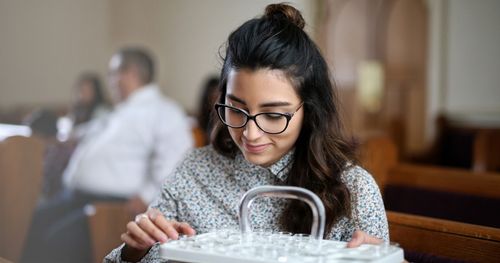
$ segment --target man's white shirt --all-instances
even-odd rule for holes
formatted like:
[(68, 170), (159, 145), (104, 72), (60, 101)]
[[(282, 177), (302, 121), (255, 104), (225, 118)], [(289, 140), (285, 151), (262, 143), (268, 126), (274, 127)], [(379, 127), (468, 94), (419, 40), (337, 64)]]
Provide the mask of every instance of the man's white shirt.
[(156, 196), (160, 190), (164, 179), (169, 175), (193, 143), (191, 128), (187, 118), (181, 108), (174, 102), (162, 95), (157, 85), (151, 84), (141, 88), (133, 93), (110, 114), (104, 118), (96, 120), (76, 149), (64, 174), (64, 183), (69, 188), (96, 194), (116, 196), (128, 198), (138, 194), (145, 203), (150, 203)]

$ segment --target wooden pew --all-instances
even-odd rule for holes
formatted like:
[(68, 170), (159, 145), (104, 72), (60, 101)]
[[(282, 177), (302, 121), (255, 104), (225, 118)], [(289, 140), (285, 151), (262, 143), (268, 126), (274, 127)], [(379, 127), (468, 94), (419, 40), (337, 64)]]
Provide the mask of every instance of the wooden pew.
[(497, 262), (500, 257), (500, 229), (451, 221), (387, 211), (391, 241), (397, 242), (405, 251), (405, 256), (410, 252), (422, 253), (456, 260), (461, 260), (477, 262)]
[(386, 136), (378, 136), (366, 140), (361, 144), (360, 157), (359, 157), (361, 165), (372, 174), (382, 192), (387, 184), (417, 187), (448, 192), (461, 193), (486, 197), (500, 198), (500, 173), (494, 172), (486, 172), (472, 171), (464, 169), (427, 165), (404, 163), (399, 162), (398, 157), (397, 149), (394, 143)]
[(467, 170), (461, 169), (409, 164), (398, 164), (389, 169), (388, 174), (388, 178), (385, 185), (393, 185), (408, 186), (427, 189), (486, 197), (500, 198), (500, 174), (494, 173), (475, 173)]
[(120, 235), (126, 231), (126, 224), (133, 218), (126, 210), (124, 203), (110, 202), (99, 202), (101, 203), (96, 203), (91, 206), (85, 207), (88, 215), (90, 234), (92, 242), (91, 245), (93, 252), (93, 256), (94, 262), (102, 262), (103, 258), (113, 249), (123, 243), (120, 238)]
[(12, 262), (19, 262), (25, 239), (37, 201), (40, 192), (42, 180), (44, 147), (43, 142), (35, 138), (18, 136), (12, 136), (0, 142), (0, 256)]
[(396, 144), (388, 137), (383, 135), (376, 135), (362, 141), (360, 145), (359, 158), (360, 162), (365, 169), (370, 172), (381, 189), (382, 190), (388, 178), (389, 170), (395, 166), (398, 162), (398, 152)]
[(476, 173), (466, 170), (406, 164), (398, 164), (389, 170), (387, 181), (383, 188), (383, 196), (386, 209), (403, 212), (481, 225), (500, 228), (500, 215), (498, 211), (500, 204), (500, 175), (492, 173)]
[(200, 127), (195, 126), (193, 127), (192, 128), (192, 133), (195, 147), (201, 147), (205, 146), (208, 142), (206, 140), (204, 132)]
[(474, 172), (470, 170), (454, 168), (402, 163), (397, 161), (397, 151), (390, 139), (382, 137), (376, 137), (365, 141), (361, 148), (361, 164), (372, 173), (382, 192), (386, 209), (402, 212), (415, 214), (494, 227), (500, 227), (500, 215), (497, 211), (500, 206), (500, 173), (486, 172)]
[(472, 167), (473, 171), (477, 172), (481, 172), (492, 171), (500, 172), (500, 130), (496, 129), (496, 130), (479, 130), (475, 136), (473, 147), (473, 154)]

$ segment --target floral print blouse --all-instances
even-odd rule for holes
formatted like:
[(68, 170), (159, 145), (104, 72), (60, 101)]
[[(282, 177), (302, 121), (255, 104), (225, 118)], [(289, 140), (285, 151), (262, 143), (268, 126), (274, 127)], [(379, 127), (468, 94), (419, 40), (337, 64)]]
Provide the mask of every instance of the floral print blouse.
[[(293, 157), (293, 151), (289, 152), (276, 163), (266, 168), (247, 162), (241, 153), (233, 159), (221, 155), (214, 150), (211, 145), (203, 148), (193, 149), (164, 184), (162, 194), (150, 205), (161, 211), (167, 218), (189, 223), (199, 234), (223, 228), (238, 228), (238, 208), (239, 202), (245, 192), (257, 186), (266, 185), (282, 185), (288, 175)], [(365, 170), (358, 166), (352, 166), (342, 174), (341, 178), (350, 191), (352, 212), (351, 218), (343, 217), (333, 227), (327, 237), (332, 240), (349, 241), (354, 231), (358, 229), (384, 240), (389, 240), (388, 225), (383, 203), (379, 189), (371, 175)], [(258, 198), (252, 204), (250, 215), (250, 221), (253, 229), (258, 229), (280, 231), (278, 221), (286, 200), (274, 198)], [(159, 243), (156, 243), (140, 262), (166, 262), (159, 257)], [(122, 245), (105, 257), (104, 262), (121, 262), (121, 251)]]

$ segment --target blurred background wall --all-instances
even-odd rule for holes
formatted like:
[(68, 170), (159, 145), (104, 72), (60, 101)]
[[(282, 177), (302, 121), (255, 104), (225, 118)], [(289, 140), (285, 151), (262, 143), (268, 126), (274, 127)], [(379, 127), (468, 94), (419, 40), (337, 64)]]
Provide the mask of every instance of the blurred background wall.
[[(201, 84), (208, 74), (217, 74), (220, 68), (219, 50), (230, 32), (244, 21), (262, 13), (265, 6), (272, 1), (216, 0), (207, 1), (195, 0), (143, 1), (121, 0), (68, 0), (24, 1), (0, 0), (0, 110), (22, 107), (31, 108), (37, 106), (63, 107), (68, 105), (72, 95), (72, 85), (79, 74), (87, 70), (96, 70), (105, 78), (108, 61), (113, 52), (122, 46), (138, 44), (149, 48), (156, 54), (158, 65), (158, 80), (165, 93), (179, 102), (189, 112), (195, 112)], [(432, 144), (437, 134), (436, 119), (441, 114), (463, 118), (473, 117), (496, 125), (500, 118), (500, 25), (500, 1), (494, 0), (397, 0), (372, 1), (362, 0), (296, 0), (291, 2), (302, 11), (308, 24), (306, 29), (324, 51), (341, 89), (346, 90), (344, 97), (353, 97), (358, 85), (359, 62), (390, 59), (401, 54), (404, 59), (419, 61), (422, 72), (419, 92), (400, 95), (419, 99), (399, 100), (400, 106), (394, 106), (384, 114), (394, 114), (405, 111), (406, 115), (398, 116), (408, 122), (405, 127), (407, 151), (418, 153), (424, 151)], [(382, 33), (388, 33), (386, 44), (383, 52), (378, 52), (377, 45), (370, 42), (387, 37), (375, 31), (376, 17), (370, 16), (385, 4), (393, 9), (382, 15), (392, 22)], [(347, 121), (353, 131), (362, 131), (380, 127), (368, 122), (375, 119), (370, 113), (364, 117), (356, 110), (348, 109)], [(392, 71), (390, 62), (381, 66), (387, 76)], [(418, 23), (404, 17), (417, 13)], [(360, 106), (346, 99), (347, 108)], [(398, 16), (396, 9), (408, 11)], [(400, 85), (386, 82), (385, 87)], [(340, 46), (334, 41), (345, 41)], [(419, 32), (412, 30), (417, 25)]]
[(94, 0), (88, 1), (20, 1), (0, 0), (0, 87), (1, 91), (0, 102), (0, 107), (8, 107), (31, 104), (41, 105), (52, 104), (66, 104), (70, 97), (72, 86), (77, 76), (84, 70), (97, 70), (104, 74), (106, 67), (106, 58), (110, 55), (109, 14), (110, 2)]
[[(230, 32), (244, 21), (263, 13), (264, 6), (274, 1), (244, 1), (222, 0), (212, 1), (190, 0), (171, 0), (167, 1), (155, 0), (142, 1), (124, 0), (70, 0), (26, 1), (0, 0), (0, 108), (34, 104), (39, 105), (66, 104), (71, 95), (71, 88), (77, 76), (84, 70), (97, 70), (105, 77), (108, 60), (114, 51), (123, 46), (136, 44), (147, 47), (156, 55), (158, 66), (158, 80), (165, 93), (178, 101), (189, 111), (195, 110), (200, 86), (207, 74), (218, 74), (220, 68), (219, 49), (223, 44)], [(300, 9), (309, 23), (313, 22), (314, 1), (298, 0), (290, 2)], [(309, 25), (310, 32), (314, 26)]]
[(446, 77), (445, 106), (446, 111), (464, 113), (473, 111), (479, 113), (500, 113), (500, 18), (499, 14), (500, 8), (500, 1), (490, 0), (469, 1), (465, 0), (450, 0), (449, 4), (447, 29), (444, 33), (448, 35), (446, 61), (447, 71), (443, 73)]

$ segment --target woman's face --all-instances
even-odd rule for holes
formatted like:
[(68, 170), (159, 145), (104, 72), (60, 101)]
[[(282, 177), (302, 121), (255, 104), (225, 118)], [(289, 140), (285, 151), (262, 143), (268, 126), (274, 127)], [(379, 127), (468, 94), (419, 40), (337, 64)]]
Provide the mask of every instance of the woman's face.
[(232, 128), (228, 127), (230, 135), (243, 154), (246, 160), (250, 162), (261, 166), (266, 167), (276, 162), (280, 159), (289, 151), (293, 148), (301, 130), (303, 119), (303, 107), (300, 107), (302, 102), (300, 97), (282, 71), (263, 69), (255, 71), (243, 69), (241, 70), (232, 70), (228, 76), (225, 104), (244, 110), (251, 115), (266, 112), (289, 113), (294, 115), (290, 120), (287, 129), (279, 134), (270, 134), (266, 133), (259, 128), (253, 120), (248, 120), (247, 124), (242, 128)]
[(95, 97), (94, 90), (91, 82), (89, 81), (82, 81), (79, 85), (78, 90), (77, 99), (79, 103), (85, 105), (89, 105), (94, 101)]

